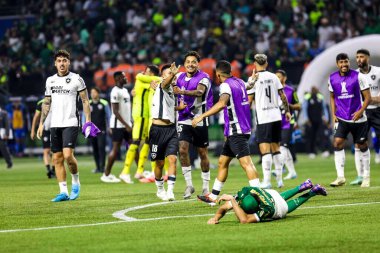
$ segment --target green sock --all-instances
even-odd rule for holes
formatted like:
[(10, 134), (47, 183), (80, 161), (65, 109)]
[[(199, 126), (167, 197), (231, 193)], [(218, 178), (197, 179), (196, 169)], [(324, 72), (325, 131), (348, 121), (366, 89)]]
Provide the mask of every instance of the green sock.
[(295, 199), (287, 201), (288, 209), (288, 213), (290, 213), (296, 209), (303, 204), (312, 197), (316, 195), (314, 192), (310, 191), (307, 193), (306, 193)]
[(291, 189), (283, 192), (279, 194), (281, 195), (281, 197), (285, 199), (286, 200), (287, 200), (294, 196), (298, 193), (299, 193), (299, 186), (296, 187)]

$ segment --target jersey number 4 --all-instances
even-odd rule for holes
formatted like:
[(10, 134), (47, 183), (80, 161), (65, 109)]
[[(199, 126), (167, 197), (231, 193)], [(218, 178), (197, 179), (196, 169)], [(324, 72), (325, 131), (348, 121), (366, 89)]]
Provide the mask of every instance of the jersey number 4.
[(270, 103), (272, 103), (271, 88), (271, 86), (269, 86), (265, 88), (265, 93), (268, 98)]

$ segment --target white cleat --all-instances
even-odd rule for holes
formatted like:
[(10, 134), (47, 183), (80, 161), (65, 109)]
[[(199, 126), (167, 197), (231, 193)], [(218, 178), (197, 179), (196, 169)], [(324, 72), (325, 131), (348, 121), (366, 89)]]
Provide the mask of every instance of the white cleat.
[(104, 173), (100, 178), (102, 182), (109, 183), (118, 183), (122, 181), (116, 177), (112, 174), (109, 174), (107, 177)]
[(375, 162), (376, 164), (380, 164), (380, 154), (376, 154), (375, 157)]
[(284, 185), (282, 178), (281, 180), (278, 180), (277, 182), (277, 186), (278, 188), (282, 188)]
[(293, 174), (289, 173), (290, 174), (286, 174), (288, 175), (284, 177), (284, 180), (288, 180), (295, 179), (297, 178), (297, 174)]
[(329, 184), (331, 185), (329, 186), (336, 187), (345, 185), (346, 181), (347, 180), (343, 177), (338, 177), (336, 180)]
[(167, 201), (168, 200), (166, 191), (164, 190), (158, 190), (156, 194), (157, 197), (164, 201)]
[(174, 201), (175, 199), (174, 193), (172, 191), (168, 191), (167, 194), (167, 200), (170, 201)]
[(125, 183), (130, 184), (134, 184), (134, 183), (131, 178), (130, 174), (121, 174), (120, 173), (119, 178), (125, 182)]
[(368, 177), (364, 177), (362, 182), (361, 187), (366, 188), (366, 187), (370, 187), (370, 178)]
[(328, 158), (330, 156), (330, 152), (328, 151), (324, 151), (321, 155), (322, 158)]
[(193, 186), (187, 186), (184, 193), (183, 197), (184, 199), (188, 199), (191, 198), (192, 194), (196, 191), (195, 190)]

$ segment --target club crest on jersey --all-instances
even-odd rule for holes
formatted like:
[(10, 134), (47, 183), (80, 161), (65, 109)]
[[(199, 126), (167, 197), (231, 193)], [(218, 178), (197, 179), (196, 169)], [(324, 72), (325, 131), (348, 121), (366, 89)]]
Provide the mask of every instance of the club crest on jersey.
[(71, 79), (70, 78), (66, 78), (66, 83), (70, 83)]
[(342, 86), (341, 93), (348, 93), (347, 89), (346, 88), (346, 82), (341, 82), (341, 88)]
[(157, 154), (155, 153), (151, 153), (151, 158), (154, 159), (156, 158)]
[(374, 80), (376, 79), (376, 75), (371, 75), (371, 79)]

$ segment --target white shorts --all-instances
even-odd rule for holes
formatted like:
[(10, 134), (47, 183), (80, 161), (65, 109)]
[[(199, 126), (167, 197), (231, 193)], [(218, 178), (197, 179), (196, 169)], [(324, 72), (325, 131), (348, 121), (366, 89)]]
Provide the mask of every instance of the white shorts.
[(285, 217), (288, 211), (288, 206), (286, 202), (280, 195), (277, 191), (269, 189), (264, 191), (268, 192), (273, 198), (275, 203), (275, 212), (273, 216), (271, 217), (274, 219), (280, 219)]

